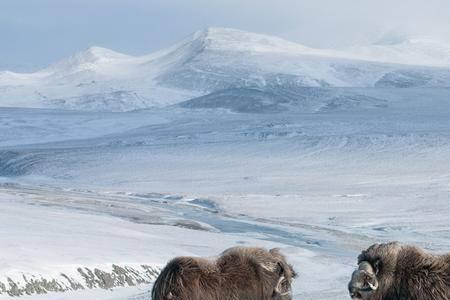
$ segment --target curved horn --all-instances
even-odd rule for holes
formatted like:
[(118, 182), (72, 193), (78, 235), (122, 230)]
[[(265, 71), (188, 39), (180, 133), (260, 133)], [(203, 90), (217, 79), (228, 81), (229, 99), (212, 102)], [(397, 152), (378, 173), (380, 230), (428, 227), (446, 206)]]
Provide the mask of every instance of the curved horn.
[(368, 262), (366, 261), (362, 261), (358, 266), (358, 270), (365, 271), (370, 274), (373, 275), (375, 275), (375, 272), (372, 265)]
[(275, 292), (280, 295), (283, 296), (289, 295), (290, 293), (290, 291), (282, 292), (280, 291), (280, 287), (283, 281), (286, 280), (284, 276), (281, 276), (277, 283), (276, 287), (275, 288)]
[(376, 274), (371, 264), (367, 261), (363, 261), (358, 265), (358, 269), (353, 272), (351, 280), (349, 284), (356, 287), (359, 291), (366, 292), (376, 291), (379, 287), (379, 283), (376, 277)]
[(271, 272), (275, 272), (277, 269), (277, 264), (275, 263), (261, 263), (260, 266), (267, 271)]
[(378, 289), (379, 286), (378, 281), (375, 281), (375, 284), (373, 284), (370, 282), (368, 282), (369, 287), (374, 291)]

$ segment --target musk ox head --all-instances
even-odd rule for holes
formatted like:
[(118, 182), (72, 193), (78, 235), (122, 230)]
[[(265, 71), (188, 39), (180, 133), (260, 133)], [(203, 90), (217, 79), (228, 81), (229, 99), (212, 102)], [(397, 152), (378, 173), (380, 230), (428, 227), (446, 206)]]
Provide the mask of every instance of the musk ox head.
[(262, 265), (264, 269), (275, 275), (277, 280), (273, 290), (272, 300), (292, 300), (292, 284), (293, 280), (297, 277), (297, 275), (292, 266), (293, 265), (288, 264), (285, 257), (281, 254), (279, 249), (276, 248), (269, 251), (271, 257), (270, 259), (266, 259)]
[(398, 254), (401, 248), (400, 244), (396, 242), (381, 244), (374, 244), (366, 250), (362, 251), (358, 258), (358, 269), (354, 271), (348, 286), (350, 297), (357, 300), (366, 300), (370, 299), (372, 295), (390, 286), (394, 277), (393, 274), (396, 267)]
[(375, 272), (371, 264), (363, 260), (359, 265), (358, 269), (353, 272), (351, 280), (348, 286), (350, 297), (353, 299), (368, 300), (372, 293), (377, 290), (379, 285)]
[(296, 274), (291, 265), (286, 264), (282, 263), (278, 263), (278, 270), (279, 278), (276, 285), (272, 296), (272, 300), (292, 300), (292, 283), (296, 275)]
[(275, 288), (272, 296), (272, 300), (292, 300), (292, 295), (291, 282), (282, 277), (281, 277), (277, 284)]

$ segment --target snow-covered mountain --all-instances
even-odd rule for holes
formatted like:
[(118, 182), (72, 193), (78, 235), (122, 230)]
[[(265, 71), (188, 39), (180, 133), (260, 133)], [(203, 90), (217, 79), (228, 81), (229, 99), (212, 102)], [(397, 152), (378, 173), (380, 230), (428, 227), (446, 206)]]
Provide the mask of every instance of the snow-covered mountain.
[(144, 56), (130, 56), (99, 47), (93, 47), (35, 73), (22, 74), (5, 71), (0, 73), (0, 106), (59, 108), (96, 111), (125, 111), (153, 107), (163, 107), (215, 93), (232, 95), (227, 90), (244, 89), (246, 94), (271, 92), (275, 93), (290, 94), (293, 100), (297, 100), (298, 92), (288, 92), (304, 87), (445, 87), (450, 85), (450, 48), (437, 43), (415, 42), (372, 46), (364, 48), (354, 48), (346, 52), (310, 48), (275, 37), (232, 29), (210, 28), (196, 33), (172, 47)]

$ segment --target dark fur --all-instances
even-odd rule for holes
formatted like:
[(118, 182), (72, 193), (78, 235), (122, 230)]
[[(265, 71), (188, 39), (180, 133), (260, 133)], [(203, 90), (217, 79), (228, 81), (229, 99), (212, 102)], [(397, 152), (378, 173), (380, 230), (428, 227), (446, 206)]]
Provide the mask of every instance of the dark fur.
[[(152, 300), (288, 300), (292, 299), (291, 292), (291, 282), (296, 275), (291, 266), (287, 263), (285, 258), (277, 249), (267, 250), (260, 248), (249, 248), (237, 247), (226, 250), (217, 258), (213, 260), (189, 257), (178, 257), (169, 262), (157, 279), (152, 290)], [(279, 290), (283, 292), (288, 291), (288, 295), (280, 295)], [(282, 277), (286, 279), (277, 286)]]
[(396, 243), (376, 244), (361, 253), (358, 258), (358, 263), (365, 261), (369, 262), (375, 270), (376, 278), (380, 287), (370, 295), (369, 300), (450, 300), (450, 255), (435, 255), (428, 253), (417, 247)]

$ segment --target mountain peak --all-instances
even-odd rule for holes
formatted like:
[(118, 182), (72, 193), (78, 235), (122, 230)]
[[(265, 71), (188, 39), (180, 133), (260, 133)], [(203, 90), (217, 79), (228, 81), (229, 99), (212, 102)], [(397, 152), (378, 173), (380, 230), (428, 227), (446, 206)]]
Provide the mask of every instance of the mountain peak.
[(96, 46), (92, 46), (83, 51), (77, 53), (66, 60), (67, 61), (75, 62), (80, 63), (93, 63), (101, 61), (109, 61), (119, 59), (124, 59), (130, 56), (105, 48)]
[(96, 59), (113, 58), (125, 58), (128, 56), (127, 55), (117, 52), (107, 48), (96, 46), (92, 46), (83, 51), (77, 54), (80, 56), (83, 56), (89, 58)]
[(215, 50), (262, 52), (291, 52), (306, 51), (310, 48), (273, 36), (245, 31), (231, 28), (217, 27), (210, 27), (194, 33), (192, 40), (201, 40), (203, 43), (206, 49)]
[(54, 64), (45, 70), (53, 73), (58, 72), (66, 73), (76, 71), (91, 69), (100, 64), (109, 64), (125, 59), (129, 58), (130, 56), (105, 48), (96, 46), (92, 46), (65, 59), (61, 61)]

